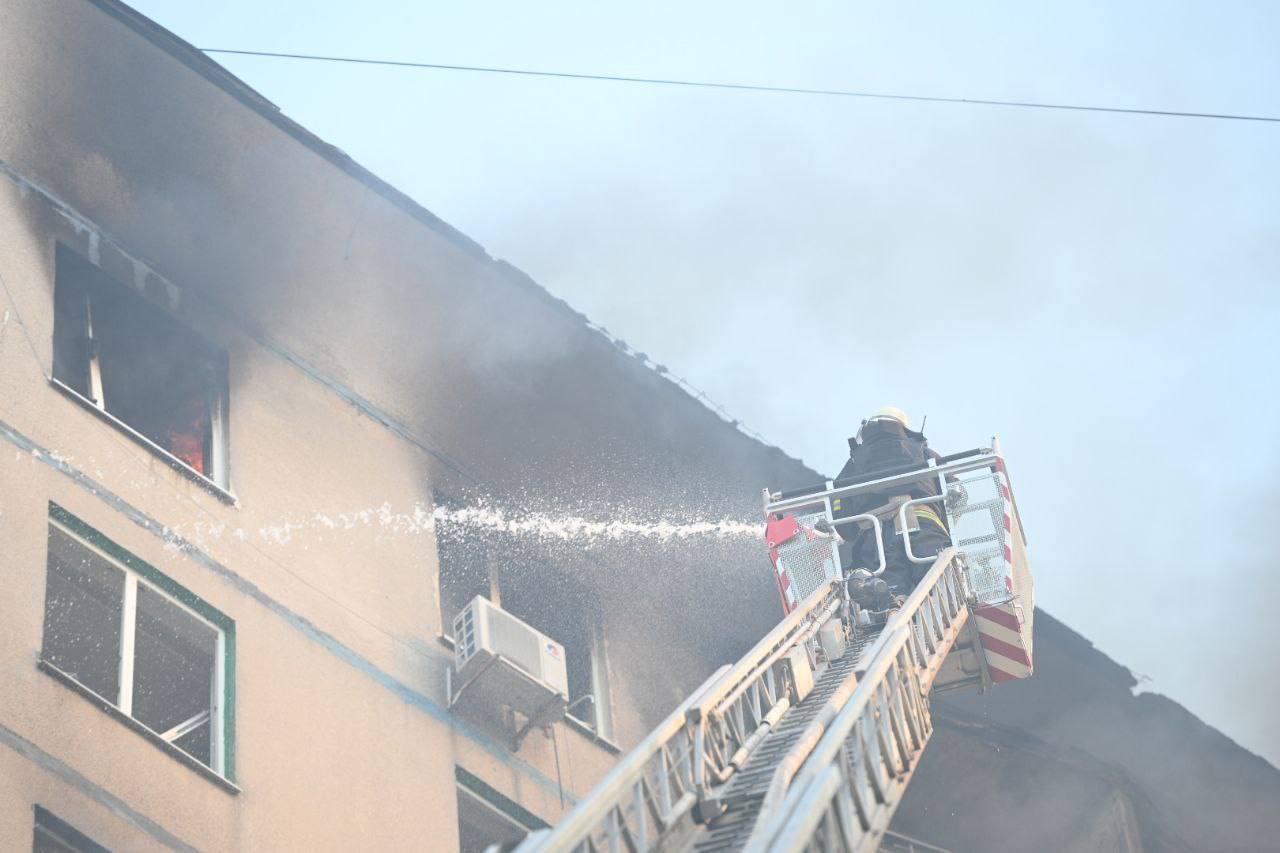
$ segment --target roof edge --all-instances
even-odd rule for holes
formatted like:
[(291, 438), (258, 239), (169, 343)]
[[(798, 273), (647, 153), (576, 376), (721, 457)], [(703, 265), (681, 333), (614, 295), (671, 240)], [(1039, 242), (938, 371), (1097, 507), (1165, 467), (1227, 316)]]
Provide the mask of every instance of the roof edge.
[(480, 244), (434, 214), (406, 194), (361, 165), (342, 150), (329, 143), (284, 114), (276, 105), (196, 47), (119, 0), (85, 0), (90, 4), (123, 24), (242, 103), (314, 152), (438, 233), (469, 254), (488, 260), (490, 256)]
[(703, 392), (661, 365), (654, 364), (642, 353), (634, 352), (621, 341), (514, 265), (491, 256), (483, 246), (356, 161), (352, 157), (287, 116), (275, 104), (195, 46), (119, 0), (84, 0), (124, 25), (243, 104), (312, 151), (444, 238), (468, 255), (492, 264), (503, 275), (527, 287), (578, 320), (585, 332), (598, 334), (621, 355), (630, 356), (662, 378), (735, 432), (792, 462), (813, 471), (802, 459), (793, 456), (741, 422)]

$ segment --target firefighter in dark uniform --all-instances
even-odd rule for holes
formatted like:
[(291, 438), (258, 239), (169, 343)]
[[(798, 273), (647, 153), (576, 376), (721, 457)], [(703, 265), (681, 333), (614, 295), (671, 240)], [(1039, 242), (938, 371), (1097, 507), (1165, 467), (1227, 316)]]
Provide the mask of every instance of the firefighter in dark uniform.
[[(924, 466), (938, 455), (928, 447), (924, 435), (909, 428), (907, 415), (900, 408), (886, 407), (876, 412), (863, 423), (857, 435), (849, 439), (850, 458), (838, 475), (840, 481), (863, 482)], [(902, 536), (894, 533), (898, 512), (880, 511), (887, 568), (881, 578), (888, 585), (870, 584), (864, 604), (876, 611), (892, 605), (892, 596), (908, 596), (930, 567), (930, 563), (913, 563), (907, 557)], [(833, 514), (838, 518), (882, 510), (896, 498), (918, 499), (940, 494), (938, 481), (934, 478), (840, 499), (833, 506)], [(913, 506), (908, 514), (909, 525), (919, 527), (910, 534), (912, 551), (917, 557), (932, 556), (951, 544), (942, 503)], [(851, 568), (875, 569), (879, 564), (874, 530), (850, 524), (836, 527), (848, 544)]]

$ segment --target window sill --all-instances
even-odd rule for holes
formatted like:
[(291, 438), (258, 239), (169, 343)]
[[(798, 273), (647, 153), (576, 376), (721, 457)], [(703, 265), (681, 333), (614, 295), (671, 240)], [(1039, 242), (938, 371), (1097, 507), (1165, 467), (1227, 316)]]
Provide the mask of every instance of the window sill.
[(566, 714), (563, 720), (569, 727), (613, 755), (619, 755), (623, 752), (620, 746), (597, 732), (590, 724), (582, 721), (570, 714)]
[(69, 386), (55, 378), (50, 378), (48, 383), (61, 393), (102, 420), (120, 431), (158, 457), (172, 468), (226, 504), (237, 507), (240, 503), (235, 495), (135, 430), (127, 424), (104, 410)]
[[(589, 723), (580, 720), (571, 714), (566, 713), (562, 720), (569, 728), (573, 729), (594, 743), (602, 747), (613, 755), (620, 755), (623, 751), (618, 744), (598, 733), (596, 729)], [(439, 634), (436, 639), (440, 644), (452, 652), (456, 651), (456, 643), (453, 637), (447, 634)]]
[(234, 783), (175, 746), (163, 740), (158, 734), (142, 723), (121, 711), (112, 703), (83, 685), (48, 661), (41, 659), (37, 665), (40, 670), (105, 712), (109, 715), (159, 748), (170, 757), (202, 776), (230, 794), (237, 795), (243, 790)]

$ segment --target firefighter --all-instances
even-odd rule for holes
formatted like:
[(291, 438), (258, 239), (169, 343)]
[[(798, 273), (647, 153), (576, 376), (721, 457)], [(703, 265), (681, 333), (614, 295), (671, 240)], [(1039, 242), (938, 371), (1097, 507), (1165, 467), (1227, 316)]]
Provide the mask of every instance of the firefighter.
[[(902, 536), (894, 534), (898, 514), (894, 499), (917, 499), (941, 494), (936, 477), (838, 500), (833, 514), (838, 518), (872, 512), (881, 518), (887, 569), (881, 577), (885, 584), (871, 583), (851, 592), (873, 610), (881, 610), (893, 605), (896, 598), (907, 596), (931, 566), (927, 563), (913, 563), (907, 557)], [(938, 455), (929, 448), (922, 432), (911, 431), (906, 413), (897, 407), (884, 407), (864, 420), (857, 434), (849, 439), (850, 457), (838, 476), (842, 484), (864, 482), (915, 468), (923, 468)], [(934, 555), (951, 544), (944, 509), (940, 503), (912, 506), (916, 529), (910, 533), (912, 552), (918, 557)], [(875, 568), (879, 563), (874, 530), (852, 525), (839, 525), (838, 529), (849, 546), (850, 567)]]

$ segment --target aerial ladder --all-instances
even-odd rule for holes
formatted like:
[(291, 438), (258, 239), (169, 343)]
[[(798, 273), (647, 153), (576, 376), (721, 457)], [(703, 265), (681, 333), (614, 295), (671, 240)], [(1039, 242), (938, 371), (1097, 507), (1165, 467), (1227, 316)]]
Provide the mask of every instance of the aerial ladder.
[[(741, 659), (716, 671), (615, 767), (557, 826), (531, 834), (515, 849), (520, 853), (596, 853), (604, 851), (721, 851), (878, 850), (932, 733), (930, 697), (951, 691), (979, 688), (1031, 675), (1033, 592), (1024, 536), (998, 442), (991, 446), (935, 459), (922, 468), (884, 472), (869, 482), (832, 481), (787, 492), (765, 491), (766, 538), (782, 598), (785, 618)], [(885, 570), (887, 536), (900, 536), (907, 559), (930, 567), (909, 595), (887, 611), (872, 614), (849, 595), (849, 578), (870, 578)], [(913, 507), (928, 503), (944, 508), (952, 543), (935, 555), (916, 555), (911, 546)], [(855, 524), (875, 534), (879, 566), (842, 569), (836, 528)], [(840, 502), (864, 495), (900, 495), (870, 512), (840, 518)], [(936, 495), (911, 499), (911, 485), (936, 482)]]

